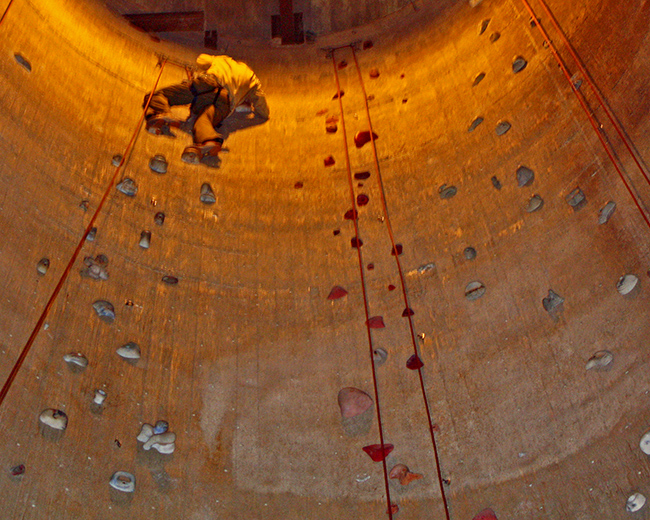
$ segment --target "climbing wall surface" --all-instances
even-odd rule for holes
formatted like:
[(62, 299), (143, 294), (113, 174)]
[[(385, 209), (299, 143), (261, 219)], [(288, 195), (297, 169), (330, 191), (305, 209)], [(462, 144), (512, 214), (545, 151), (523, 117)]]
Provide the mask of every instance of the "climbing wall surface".
[[(231, 43), (227, 53), (248, 62), (262, 80), (271, 108), (271, 121), (255, 126), (240, 113), (224, 126), (228, 149), (218, 170), (179, 161), (190, 136), (156, 137), (141, 130), (122, 167), (117, 166), (138, 126), (142, 101), (161, 71), (160, 55), (173, 58), (162, 67), (161, 85), (182, 81), (197, 51), (159, 43), (110, 14), (99, 2), (13, 0), (0, 25), (0, 228), (0, 382), (16, 374), (0, 407), (0, 518), (27, 519), (184, 518), (188, 519), (545, 518), (623, 518), (649, 495), (647, 449), (649, 374), (647, 369), (649, 232), (650, 189), (643, 175), (648, 154), (648, 3), (615, 1), (547, 2), (620, 122), (622, 141), (538, 1), (532, 2), (538, 24), (520, 0), (485, 0), (473, 9), (466, 2), (423, 2), (365, 27), (289, 48)], [(20, 368), (15, 365), (59, 281), (62, 285)], [(80, 243), (117, 169), (123, 192), (112, 186), (89, 239)], [(166, 157), (167, 173), (152, 172), (149, 161), (157, 154)], [(217, 201), (209, 205), (199, 199), (203, 183), (209, 183)], [(566, 60), (570, 82), (557, 66), (553, 48)], [(571, 84), (593, 114), (596, 131), (582, 109)], [(79, 243), (83, 249), (66, 277), (66, 267)], [(637, 151), (638, 168), (624, 144)], [(632, 188), (638, 208), (616, 169)], [(598, 136), (611, 147), (611, 161)], [(635, 516), (647, 518), (647, 504)]]

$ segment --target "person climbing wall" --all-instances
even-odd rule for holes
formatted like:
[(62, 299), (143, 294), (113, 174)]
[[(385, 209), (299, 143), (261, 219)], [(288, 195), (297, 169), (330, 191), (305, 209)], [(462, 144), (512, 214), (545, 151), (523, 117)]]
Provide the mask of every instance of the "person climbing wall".
[[(163, 88), (145, 96), (143, 108), (151, 95), (151, 100), (146, 113), (146, 130), (153, 135), (165, 135), (175, 137), (170, 129), (177, 128), (192, 133), (194, 144), (185, 148), (182, 155), (182, 161), (191, 164), (203, 164), (213, 167), (219, 166), (219, 154), (223, 144), (223, 137), (217, 130), (223, 120), (235, 111), (250, 112), (262, 121), (269, 120), (269, 108), (259, 80), (250, 67), (225, 55), (217, 56), (202, 54), (196, 60), (199, 71), (191, 80)], [(182, 121), (170, 115), (170, 106), (190, 105), (190, 115), (186, 121)]]

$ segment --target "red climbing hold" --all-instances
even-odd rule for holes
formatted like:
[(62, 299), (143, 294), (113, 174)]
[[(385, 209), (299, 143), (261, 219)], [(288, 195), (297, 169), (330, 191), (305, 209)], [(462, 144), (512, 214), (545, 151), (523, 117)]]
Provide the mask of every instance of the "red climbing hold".
[(326, 167), (331, 166), (335, 164), (335, 160), (333, 156), (329, 156), (324, 159), (324, 164)]
[(347, 295), (348, 293), (345, 289), (339, 286), (334, 286), (331, 290), (327, 298), (329, 300), (334, 300), (339, 299)]
[(374, 269), (374, 265), (373, 263), (369, 263), (367, 266), (368, 271), (369, 270), (373, 270)]
[(365, 180), (369, 178), (370, 177), (370, 173), (366, 171), (367, 172), (362, 172), (356, 173), (354, 174), (354, 178), (357, 180)]
[(397, 255), (401, 255), (403, 250), (403, 246), (400, 244), (396, 244), (392, 250), (391, 253), (391, 255), (395, 256), (397, 253)]
[(493, 510), (489, 508), (486, 508), (475, 516), (472, 520), (498, 520)]
[(338, 97), (343, 97), (345, 93), (343, 90), (339, 90), (333, 97), (332, 99), (334, 100), (340, 98)]
[(407, 307), (408, 308), (405, 308), (402, 314), (402, 318), (403, 317), (413, 316), (415, 314), (413, 310), (411, 308)]
[(350, 209), (344, 215), (344, 219), (347, 220), (354, 220), (358, 219), (358, 213), (356, 210)]
[(329, 111), (327, 110), (329, 109), (325, 108), (320, 110), (315, 114), (318, 116), (320, 116), (325, 114)]
[(396, 288), (397, 287), (392, 284), (388, 285), (388, 290), (391, 291), (395, 290)]
[(395, 515), (396, 514), (399, 512), (399, 506), (395, 503), (391, 503), (390, 506), (389, 510), (387, 510), (387, 514)]
[(338, 229), (337, 229), (333, 231), (333, 235), (336, 236), (340, 234), (340, 230)]
[(294, 186), (295, 189), (299, 189), (303, 188), (304, 185), (303, 184), (301, 181), (299, 181), (295, 183)]
[(362, 240), (360, 238), (354, 237), (351, 240), (351, 244), (352, 248), (360, 248), (363, 244)]
[(356, 147), (360, 148), (364, 145), (372, 140), (378, 139), (378, 135), (372, 131), (372, 138), (370, 132), (371, 131), (365, 131), (360, 131), (355, 135), (354, 140)]
[(417, 354), (414, 354), (408, 359), (406, 363), (406, 367), (411, 370), (416, 370), (424, 366), (424, 364)]
[(363, 206), (367, 205), (369, 201), (369, 197), (367, 195), (363, 194), (359, 194), (357, 197), (357, 203), (359, 206)]
[(380, 328), (385, 328), (385, 325), (382, 316), (373, 316), (375, 317), (371, 317), (367, 320), (367, 324), (369, 328), (379, 329)]
[(338, 69), (340, 70), (346, 68), (348, 64), (346, 60), (342, 60), (342, 61), (338, 63)]
[(388, 454), (395, 448), (392, 444), (374, 444), (362, 448), (371, 458), (374, 462), (380, 462), (385, 459)]
[(373, 47), (373, 41), (371, 40), (365, 40), (362, 45), (363, 50), (365, 50), (369, 49)]

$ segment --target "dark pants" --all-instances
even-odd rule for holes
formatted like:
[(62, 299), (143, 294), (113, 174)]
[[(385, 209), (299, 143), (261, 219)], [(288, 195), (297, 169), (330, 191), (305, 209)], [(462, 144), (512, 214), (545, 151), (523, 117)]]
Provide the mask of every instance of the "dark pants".
[[(230, 112), (230, 106), (228, 93), (224, 88), (220, 87), (212, 75), (202, 74), (191, 82), (184, 82), (180, 84), (169, 86), (154, 92), (146, 116), (170, 112), (170, 106), (190, 105), (190, 112), (195, 121), (192, 129), (194, 142), (198, 144), (217, 140), (222, 142), (222, 136), (215, 129)], [(149, 95), (146, 95), (144, 101), (145, 105)]]

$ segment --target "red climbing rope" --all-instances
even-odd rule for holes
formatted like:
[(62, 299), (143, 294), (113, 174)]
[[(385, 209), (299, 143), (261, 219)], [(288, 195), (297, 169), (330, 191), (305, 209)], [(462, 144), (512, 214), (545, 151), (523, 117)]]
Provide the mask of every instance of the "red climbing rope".
[(615, 157), (615, 154), (610, 145), (603, 136), (599, 125), (593, 116), (585, 101), (571, 80), (571, 75), (548, 34), (541, 23), (527, 0), (522, 0), (523, 3), (539, 29), (545, 41), (552, 53), (580, 104), (610, 160), (623, 182), (645, 222), (650, 229), (650, 219), (642, 207), (638, 199), (624, 175)]
[[(359, 231), (357, 206), (354, 191), (348, 146), (341, 92), (337, 66), (335, 56), (335, 48), (331, 52), (336, 83), (344, 145), (350, 197), (352, 205), (353, 215), (352, 219), (355, 231), (356, 249), (358, 257), (358, 261), (366, 322), (366, 326), (371, 362), (376, 411), (380, 441), (383, 451), (384, 443), (384, 439), (375, 363), (374, 358), (374, 350), (371, 331), (369, 322), (370, 318), (368, 299), (363, 266), (363, 259)], [(385, 458), (382, 458), (382, 462), (389, 520), (393, 520), (387, 467)]]
[(152, 97), (157, 87), (167, 60), (163, 59), (159, 64), (160, 70), (135, 130), (113, 175), (96, 210), (87, 226), (55, 288), (37, 322), (27, 342), (23, 348), (0, 392), (0, 407), (1, 407), (7, 394), (13, 383), (46, 319), (49, 312), (61, 290), (68, 276), (82, 249), (88, 235), (93, 227), (95, 222), (107, 199), (122, 167), (125, 163), (131, 151), (143, 122)]
[(10, 0), (4, 11), (2, 15), (2, 17), (0, 17), (0, 25), (2, 25), (9, 10), (12, 5), (14, 0)]
[[(367, 93), (354, 47), (351, 46), (351, 49), (364, 99), (365, 108), (373, 155), (383, 214), (391, 244), (400, 280), (402, 294), (405, 307), (405, 316), (408, 320), (414, 355), (419, 357), (411, 310), (409, 302), (403, 270), (399, 257), (387, 205), (386, 197), (381, 172), (369, 108)], [(438, 480), (447, 520), (450, 520), (450, 513), (444, 487), (442, 474), (440, 466), (439, 453), (435, 436), (435, 431), (423, 377), (422, 368), (418, 366), (417, 370), (430, 433), (431, 441), (436, 462)]]

